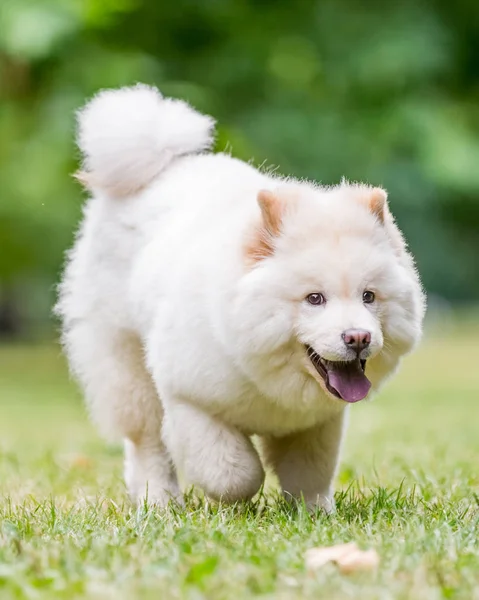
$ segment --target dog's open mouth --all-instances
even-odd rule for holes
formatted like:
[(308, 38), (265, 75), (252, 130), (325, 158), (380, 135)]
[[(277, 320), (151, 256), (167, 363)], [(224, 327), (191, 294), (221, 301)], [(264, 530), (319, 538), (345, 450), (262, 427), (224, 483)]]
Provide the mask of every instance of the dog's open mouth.
[(351, 361), (329, 361), (324, 359), (314, 351), (312, 347), (306, 345), (307, 354), (316, 370), (322, 377), (329, 392), (338, 398), (350, 403), (358, 402), (366, 397), (372, 385), (365, 374), (366, 361), (358, 358)]

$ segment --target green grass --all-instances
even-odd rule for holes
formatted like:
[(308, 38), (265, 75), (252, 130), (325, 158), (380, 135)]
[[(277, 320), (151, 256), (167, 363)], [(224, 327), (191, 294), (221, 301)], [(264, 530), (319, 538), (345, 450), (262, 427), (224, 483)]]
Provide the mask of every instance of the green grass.
[[(376, 402), (354, 406), (338, 484), (336, 515), (311, 518), (301, 507), (291, 508), (271, 496), (240, 507), (217, 507), (190, 495), (185, 509), (162, 511), (130, 506), (122, 480), (121, 448), (106, 445), (88, 422), (76, 388), (69, 380), (57, 346), (0, 347), (0, 598), (39, 598), (146, 599), (150, 598), (235, 599), (256, 597), (281, 599), (400, 599), (479, 598), (478, 492), (479, 488), (479, 328), (463, 325), (440, 337), (430, 336)], [(304, 567), (304, 552), (310, 547), (350, 541), (376, 549), (382, 558), (378, 572), (342, 576), (332, 565), (310, 575)]]

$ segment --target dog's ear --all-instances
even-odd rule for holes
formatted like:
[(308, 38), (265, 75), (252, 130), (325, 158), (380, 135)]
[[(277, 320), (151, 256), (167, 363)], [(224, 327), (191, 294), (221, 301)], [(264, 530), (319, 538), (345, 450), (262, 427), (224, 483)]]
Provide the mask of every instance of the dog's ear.
[(268, 234), (275, 237), (279, 235), (281, 231), (282, 221), (284, 210), (284, 202), (279, 197), (269, 190), (260, 190), (257, 197), (258, 204), (261, 210), (263, 224)]
[(85, 171), (79, 171), (75, 172), (72, 176), (75, 180), (79, 182), (86, 190), (90, 191), (92, 190), (91, 181), (91, 177), (89, 173)]
[(274, 255), (275, 245), (275, 241), (281, 234), (286, 207), (290, 202), (290, 198), (284, 198), (274, 192), (267, 190), (260, 190), (257, 196), (257, 200), (261, 213), (261, 218), (260, 222), (252, 226), (246, 241), (245, 250), (246, 263), (251, 266), (268, 257)]
[(384, 224), (386, 216), (387, 208), (387, 195), (386, 191), (381, 188), (377, 187), (376, 188), (368, 189), (364, 199), (370, 211), (378, 220), (380, 222)]
[(368, 189), (363, 201), (365, 201), (370, 211), (384, 227), (390, 239), (392, 245), (395, 250), (397, 255), (402, 256), (406, 251), (406, 245), (403, 237), (395, 222), (394, 218), (389, 209), (387, 198), (387, 192), (381, 188), (377, 187)]

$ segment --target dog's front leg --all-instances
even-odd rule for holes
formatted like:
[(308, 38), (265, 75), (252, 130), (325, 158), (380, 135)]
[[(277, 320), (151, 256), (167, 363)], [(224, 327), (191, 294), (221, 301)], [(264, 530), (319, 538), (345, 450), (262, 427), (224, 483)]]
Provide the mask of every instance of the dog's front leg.
[(307, 430), (282, 437), (263, 437), (261, 441), (265, 460), (278, 476), (285, 497), (303, 499), (310, 510), (320, 507), (328, 513), (334, 511), (334, 498), (333, 481), (336, 471), (343, 432), (345, 417), (345, 412), (341, 411), (326, 422)]
[(177, 468), (183, 475), (188, 483), (198, 486), (212, 499), (233, 502), (250, 499), (261, 487), (264, 477), (264, 472), (258, 455), (249, 438), (236, 429), (196, 407), (186, 403), (168, 402), (166, 406), (163, 434), (164, 441)]

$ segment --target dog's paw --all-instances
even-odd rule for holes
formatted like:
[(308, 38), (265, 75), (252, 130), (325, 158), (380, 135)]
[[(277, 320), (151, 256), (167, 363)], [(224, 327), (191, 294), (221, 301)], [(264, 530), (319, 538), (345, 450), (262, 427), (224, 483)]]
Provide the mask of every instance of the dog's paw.
[(333, 494), (322, 494), (318, 493), (314, 494), (302, 494), (298, 497), (284, 492), (284, 498), (289, 502), (305, 506), (309, 513), (314, 514), (321, 511), (328, 515), (334, 513), (336, 509), (335, 502)]
[(322, 495), (318, 494), (313, 500), (306, 502), (307, 507), (310, 512), (314, 513), (318, 511), (318, 509), (323, 511), (325, 514), (329, 515), (334, 513), (336, 509), (334, 497), (331, 495)]
[(184, 507), (184, 502), (183, 495), (176, 490), (169, 490), (162, 488), (155, 488), (144, 490), (146, 491), (135, 498), (138, 507), (149, 506), (154, 506), (160, 508), (166, 508), (170, 505), (174, 505)]
[(315, 494), (309, 494), (303, 497), (304, 503), (308, 511), (313, 514), (321, 511), (328, 515), (334, 513), (336, 508), (333, 494), (322, 494), (319, 493)]

